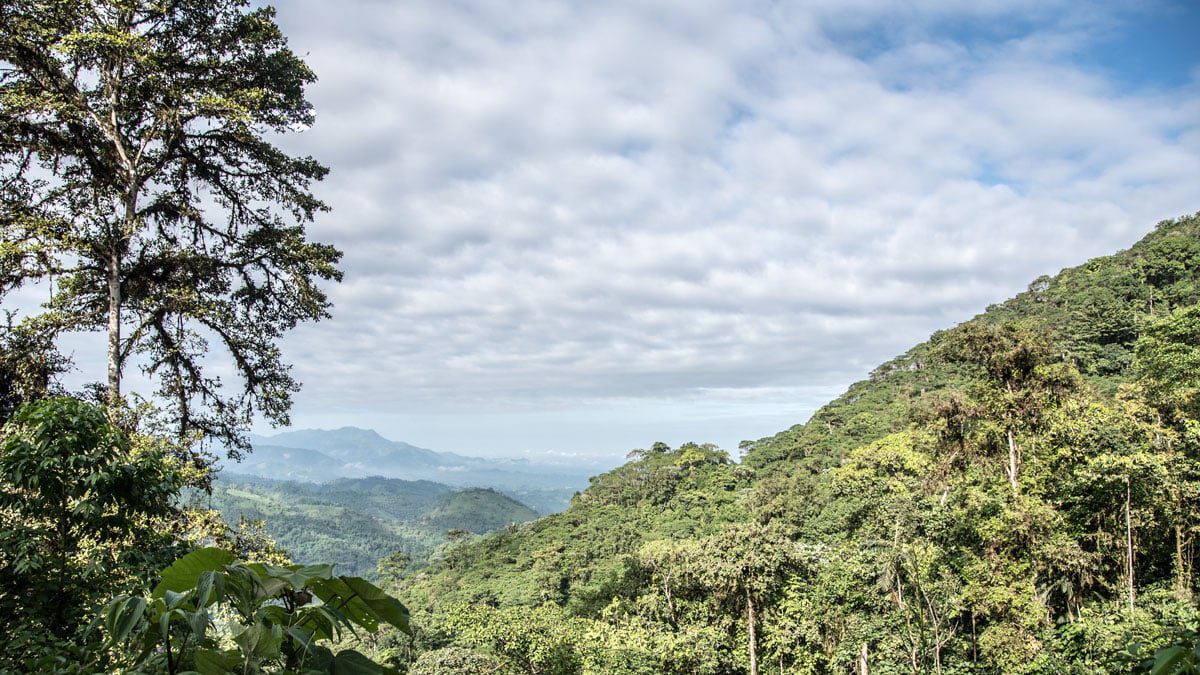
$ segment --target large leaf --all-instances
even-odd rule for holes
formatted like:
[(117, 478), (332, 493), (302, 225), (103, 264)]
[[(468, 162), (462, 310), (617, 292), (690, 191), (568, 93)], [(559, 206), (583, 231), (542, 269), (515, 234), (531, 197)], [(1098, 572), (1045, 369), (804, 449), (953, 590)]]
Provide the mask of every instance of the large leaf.
[(241, 632), (233, 636), (234, 642), (238, 644), (244, 656), (248, 658), (271, 659), (279, 656), (283, 637), (282, 628), (278, 625), (253, 624), (244, 628)]
[(314, 632), (299, 626), (291, 626), (286, 629), (286, 634), (295, 642), (297, 646), (305, 652), (312, 651)]
[(1172, 646), (1158, 650), (1155, 655), (1154, 665), (1151, 670), (1151, 675), (1173, 675), (1184, 662), (1184, 659), (1190, 656), (1189, 650), (1179, 645)]
[(294, 565), (283, 567), (268, 565), (258, 565), (261, 569), (260, 574), (286, 581), (295, 590), (299, 590), (307, 586), (312, 579), (330, 579), (332, 575), (333, 565), (327, 564), (320, 564), (316, 565)]
[(392, 625), (406, 633), (411, 634), (409, 623), (409, 612), (403, 604), (366, 580), (358, 577), (341, 576), (330, 580), (313, 579), (311, 585), (315, 594), (327, 605), (346, 616), (352, 622), (371, 631), (375, 631), (381, 621)]
[(243, 662), (237, 651), (218, 651), (207, 649), (197, 649), (194, 654), (194, 660), (195, 670), (202, 675), (226, 675), (232, 672), (238, 672)]
[(236, 560), (234, 554), (222, 549), (209, 547), (200, 549), (187, 554), (165, 569), (162, 573), (160, 582), (153, 590), (152, 597), (157, 598), (163, 597), (167, 591), (184, 592), (197, 586), (203, 573), (219, 571)]
[(224, 576), (216, 571), (205, 571), (200, 574), (197, 586), (196, 585), (198, 606), (202, 607), (206, 607), (215, 602), (219, 602), (222, 598), (224, 591)]
[(105, 626), (109, 634), (109, 640), (111, 644), (118, 644), (124, 642), (136, 627), (141, 623), (147, 604), (142, 597), (123, 597), (111, 602), (105, 612)]
[(368, 607), (384, 621), (405, 632), (411, 634), (411, 630), (409, 626), (409, 613), (406, 607), (399, 601), (364, 579), (357, 577), (338, 577), (357, 594), (357, 598), (364, 602)]
[(330, 669), (331, 675), (385, 675), (396, 671), (384, 667), (372, 661), (367, 657), (354, 650), (345, 650), (336, 654)]

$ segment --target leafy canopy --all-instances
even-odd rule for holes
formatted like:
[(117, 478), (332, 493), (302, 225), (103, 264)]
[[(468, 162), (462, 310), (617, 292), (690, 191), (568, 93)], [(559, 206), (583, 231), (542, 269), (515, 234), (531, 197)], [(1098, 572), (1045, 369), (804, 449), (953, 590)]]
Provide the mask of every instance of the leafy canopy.
[[(286, 423), (292, 394), (298, 387), (275, 342), (297, 323), (326, 317), (329, 303), (317, 282), (339, 278), (337, 249), (306, 240), (304, 224), (326, 208), (308, 189), (327, 170), (310, 157), (292, 157), (272, 144), (272, 137), (313, 123), (312, 109), (303, 92), (315, 75), (288, 47), (269, 7), (255, 7), (245, 0), (106, 0), (72, 1), (12, 0), (0, 5), (0, 296), (26, 283), (50, 281), (51, 294), (43, 313), (27, 320), (28, 328), (51, 338), (72, 331), (106, 331), (108, 349), (107, 387), (112, 401), (120, 395), (122, 371), (134, 361), (154, 379), (181, 435), (197, 430), (246, 448), (241, 432), (256, 409), (273, 422)], [(213, 344), (229, 358), (241, 385), (222, 382), (206, 358)]]

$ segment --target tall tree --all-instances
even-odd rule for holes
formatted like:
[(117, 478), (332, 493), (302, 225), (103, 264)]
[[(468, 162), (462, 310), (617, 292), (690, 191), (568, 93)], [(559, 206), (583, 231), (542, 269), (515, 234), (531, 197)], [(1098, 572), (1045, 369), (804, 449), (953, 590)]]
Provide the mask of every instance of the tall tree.
[(1191, 306), (1176, 311), (1148, 324), (1143, 335), (1135, 345), (1135, 372), (1150, 401), (1172, 421), (1182, 424), (1187, 419), (1200, 419), (1200, 306)]
[(1014, 497), (1019, 494), (1024, 449), (1020, 437), (1024, 434), (1036, 434), (1043, 424), (1046, 413), (1081, 385), (1077, 371), (1063, 360), (1046, 337), (1031, 326), (1019, 323), (991, 324), (981, 320), (975, 320), (964, 324), (954, 331), (947, 333), (938, 347), (940, 355), (948, 361), (973, 367), (983, 379), (972, 388), (974, 396), (997, 427), (1007, 451), (1006, 473)]
[(782, 591), (788, 576), (802, 570), (808, 561), (802, 549), (793, 542), (786, 527), (776, 524), (745, 523), (727, 526), (716, 534), (699, 541), (700, 558), (696, 560), (694, 574), (724, 604), (732, 610), (744, 613), (750, 675), (759, 675), (759, 635), (765, 609), (773, 604), (776, 595)]
[[(0, 4), (0, 296), (25, 283), (50, 280), (54, 288), (45, 312), (27, 323), (52, 338), (68, 331), (104, 331), (107, 335), (107, 390), (111, 404), (120, 400), (124, 370), (133, 361), (152, 377), (181, 434), (200, 431), (245, 449), (243, 430), (256, 410), (274, 423), (286, 423), (292, 395), (298, 388), (275, 342), (300, 322), (326, 317), (329, 304), (318, 282), (339, 278), (337, 249), (307, 240), (304, 226), (326, 207), (309, 190), (327, 171), (311, 157), (292, 157), (273, 144), (272, 137), (311, 124), (314, 113), (303, 92), (315, 75), (288, 47), (269, 7), (255, 8), (246, 0), (11, 0)], [(207, 358), (211, 342), (231, 359), (240, 387), (221, 382)]]

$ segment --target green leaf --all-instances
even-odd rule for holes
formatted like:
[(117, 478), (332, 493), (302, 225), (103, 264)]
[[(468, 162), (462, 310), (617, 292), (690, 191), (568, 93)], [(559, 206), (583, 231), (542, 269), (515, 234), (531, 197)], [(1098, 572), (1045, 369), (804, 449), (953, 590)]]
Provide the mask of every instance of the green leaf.
[(203, 639), (209, 626), (210, 620), (207, 610), (203, 607), (193, 612), (187, 614), (187, 622), (195, 639)]
[(110, 603), (107, 614), (106, 627), (109, 632), (109, 639), (112, 644), (117, 644), (125, 641), (142, 620), (146, 606), (146, 601), (140, 597), (126, 597)]
[(317, 638), (328, 640), (340, 639), (340, 630), (339, 625), (344, 619), (340, 614), (332, 611), (328, 606), (322, 605), (303, 607), (298, 614), (299, 618), (297, 623), (304, 625), (313, 632)]
[(381, 675), (391, 671), (372, 661), (364, 655), (354, 650), (344, 650), (335, 655), (330, 671), (332, 675)]
[(217, 572), (237, 560), (233, 553), (217, 548), (210, 547), (196, 550), (182, 557), (163, 571), (160, 582), (153, 590), (152, 597), (157, 598), (163, 597), (167, 591), (184, 592), (197, 586), (203, 572)]
[(219, 572), (210, 570), (201, 573), (196, 587), (197, 591), (197, 599), (198, 607), (206, 607), (221, 600), (224, 590), (224, 577)]
[(294, 565), (283, 567), (264, 565), (262, 573), (268, 576), (286, 581), (293, 589), (298, 590), (308, 586), (311, 579), (331, 579), (334, 565), (326, 564), (319, 565)]
[(291, 626), (286, 629), (287, 634), (302, 650), (306, 652), (310, 651), (313, 641), (313, 632), (300, 626)]
[(1151, 675), (1172, 675), (1183, 662), (1183, 659), (1189, 656), (1189, 650), (1179, 645), (1173, 645), (1157, 651), (1155, 655), (1154, 664), (1151, 670)]
[(199, 675), (226, 675), (231, 672), (236, 672), (241, 664), (241, 660), (236, 652), (225, 652), (206, 649), (199, 649), (194, 652), (194, 665)]
[(178, 608), (189, 595), (187, 592), (178, 592), (171, 590), (166, 590), (163, 597), (164, 600), (168, 609), (173, 609)]
[(309, 672), (316, 672), (324, 675), (332, 671), (334, 657), (333, 653), (328, 647), (321, 645), (314, 645), (305, 665)]
[(411, 635), (409, 612), (403, 604), (369, 582), (358, 577), (339, 576), (335, 579), (325, 580), (314, 580), (312, 584), (313, 591), (325, 604), (342, 613), (353, 623), (374, 632), (381, 620)]
[(262, 659), (271, 659), (279, 656), (282, 639), (282, 628), (276, 625), (269, 626), (259, 623), (247, 627), (235, 636), (234, 640), (247, 658), (254, 657)]

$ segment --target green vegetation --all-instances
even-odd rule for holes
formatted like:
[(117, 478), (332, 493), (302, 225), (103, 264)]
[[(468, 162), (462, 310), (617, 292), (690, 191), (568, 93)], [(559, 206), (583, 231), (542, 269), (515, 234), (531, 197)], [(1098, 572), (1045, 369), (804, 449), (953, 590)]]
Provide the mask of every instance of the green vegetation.
[[(136, 672), (257, 674), (264, 673), (381, 673), (386, 671), (355, 649), (340, 649), (336, 653), (322, 642), (336, 641), (359, 628), (374, 633), (382, 623), (410, 633), (408, 612), (403, 605), (362, 578), (332, 575), (332, 566), (276, 566), (238, 561), (231, 552), (216, 548), (202, 548), (186, 555), (161, 572), (161, 580), (149, 595), (121, 595), (107, 604), (101, 614), (106, 646), (121, 648), (116, 666)], [(226, 617), (224, 630), (217, 630), (216, 618)]]
[[(574, 497), (567, 511), (523, 524), (534, 512), (498, 492), (373, 479), (305, 486), (274, 481), (213, 484), (205, 442), (225, 442), (232, 457), (249, 447), (245, 430), (254, 413), (283, 424), (296, 389), (277, 343), (286, 330), (326, 315), (329, 302), (317, 283), (339, 278), (336, 249), (307, 241), (303, 227), (323, 206), (308, 189), (326, 170), (313, 159), (288, 157), (268, 140), (313, 118), (303, 90), (315, 76), (289, 49), (269, 10), (241, 0), (84, 2), (9, 0), (0, 11), (0, 297), (25, 284), (54, 280), (43, 313), (20, 321), (7, 312), (0, 340), (0, 672), (275, 673), (707, 674), (928, 673), (966, 675), (1122, 672), (1179, 675), (1200, 669), (1197, 551), (1200, 540), (1200, 215), (1166, 222), (1131, 249), (1034, 282), (1027, 291), (885, 364), (801, 425), (744, 446), (740, 463), (710, 444), (651, 445)], [(83, 330), (106, 334), (106, 385), (88, 395), (103, 407), (57, 393), (66, 361), (55, 349), (62, 335)], [(353, 429), (355, 444), (318, 446), (305, 458), (327, 467), (419, 460), (439, 472), (446, 457)], [(136, 362), (157, 386), (157, 404), (132, 405), (121, 395), (124, 370)], [(546, 490), (521, 469), (451, 457), (463, 468), (504, 477), (512, 489)], [(335, 576), (325, 556), (376, 578), (409, 606), (360, 576)], [(210, 359), (210, 340), (239, 382), (222, 384)], [(239, 518), (236, 529), (194, 503), (198, 497)], [(312, 564), (292, 564), (267, 532), (274, 532)]]
[[(326, 317), (329, 304), (318, 282), (340, 278), (337, 249), (308, 241), (303, 226), (325, 207), (308, 190), (327, 170), (311, 158), (292, 158), (271, 143), (274, 137), (313, 120), (304, 89), (315, 76), (287, 46), (269, 8), (255, 8), (245, 0), (78, 2), (10, 1), (0, 8), (0, 299), (28, 283), (50, 291), (41, 313), (20, 319), (7, 310), (0, 331), (0, 627), (0, 672), (390, 673), (357, 651), (318, 644), (359, 628), (373, 633), (381, 622), (408, 631), (407, 612), (398, 601), (358, 577), (333, 577), (330, 567), (283, 566), (275, 544), (253, 529), (232, 529), (205, 511), (181, 507), (180, 489), (208, 487), (212, 457), (202, 449), (207, 442), (224, 442), (234, 457), (247, 448), (246, 429), (255, 413), (282, 425), (298, 388), (276, 342), (299, 323)], [(106, 336), (104, 384), (76, 397), (57, 396), (68, 361), (56, 350), (63, 335), (98, 331)], [(157, 386), (155, 404), (123, 397), (122, 378), (136, 364)], [(234, 561), (235, 553), (201, 546), (205, 541), (225, 543), (252, 562)]]
[[(333, 565), (290, 565), (280, 560), (268, 540), (223, 528), (206, 528), (198, 513), (177, 507), (187, 471), (171, 453), (172, 443), (154, 436), (127, 433), (99, 406), (64, 397), (28, 403), (17, 409), (0, 433), (0, 623), (7, 637), (0, 655), (0, 672), (91, 673), (99, 672), (304, 673), (378, 673), (391, 672), (340, 641), (360, 628), (374, 634), (382, 622), (408, 632), (408, 611), (396, 600), (360, 577), (332, 575)], [(252, 562), (240, 562), (232, 551), (198, 547), (197, 535), (229, 543)]]
[(69, 398), (51, 398), (18, 409), (0, 434), (0, 628), (6, 636), (4, 651), (10, 662), (25, 663), (34, 670), (86, 654), (87, 642), (81, 635), (94, 605), (117, 591), (135, 589), (178, 552), (166, 525), (178, 515), (171, 502), (181, 482), (151, 438), (130, 439), (107, 421), (104, 410)]
[(491, 489), (457, 490), (438, 483), (379, 478), (346, 479), (320, 484), (273, 481), (265, 479), (238, 482), (222, 479), (215, 482), (210, 494), (197, 493), (194, 497), (207, 508), (219, 511), (230, 524), (242, 519), (264, 521), (264, 530), (298, 562), (330, 561), (349, 573), (374, 579), (378, 561), (392, 552), (403, 551), (412, 567), (422, 567), (431, 556), (439, 555), (447, 541), (447, 531), (456, 530), (479, 535), (537, 518), (535, 511)]
[(744, 446), (740, 465), (710, 446), (655, 447), (633, 453), (631, 462), (594, 480), (566, 512), (455, 547), (425, 570), (409, 570), (393, 582), (421, 625), (416, 672), (455, 672), (451, 666), (516, 673), (995, 673), (1194, 672), (1197, 583), (1194, 567), (1200, 515), (1200, 424), (1196, 365), (1200, 362), (1200, 216), (1165, 222), (1132, 249), (1035, 281), (1028, 291), (886, 363), (801, 425)]
[[(107, 337), (106, 395), (111, 405), (120, 401), (124, 371), (135, 363), (155, 380), (162, 414), (181, 435), (197, 432), (229, 442), (234, 451), (247, 449), (244, 431), (255, 412), (284, 425), (297, 385), (275, 342), (298, 323), (327, 317), (329, 303), (318, 282), (340, 278), (336, 248), (306, 240), (305, 224), (326, 207), (308, 189), (328, 171), (311, 157), (291, 157), (271, 142), (275, 137), (314, 120), (304, 89), (316, 76), (288, 47), (270, 8), (253, 7), (245, 0), (174, 0), (170, 2), (55, 2), (8, 0), (0, 9), (0, 204), (0, 294), (26, 283), (53, 280), (43, 313), (27, 318), (19, 327), (49, 341), (71, 332), (102, 331)], [(223, 382), (212, 360), (211, 340), (227, 358)]]

